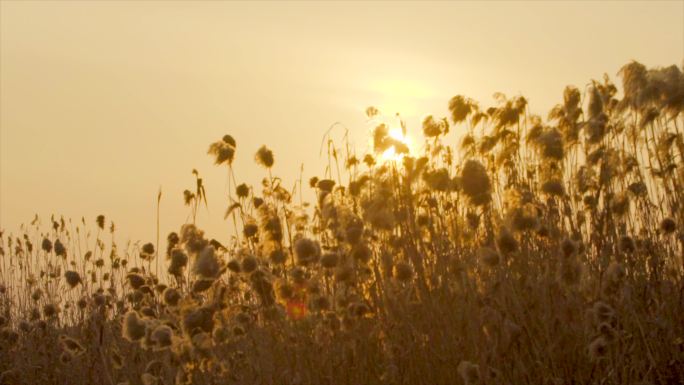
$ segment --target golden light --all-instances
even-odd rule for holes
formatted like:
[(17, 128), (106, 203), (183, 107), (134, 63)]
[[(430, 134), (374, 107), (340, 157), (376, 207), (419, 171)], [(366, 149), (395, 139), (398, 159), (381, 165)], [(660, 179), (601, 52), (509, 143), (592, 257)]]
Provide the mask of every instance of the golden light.
[[(411, 151), (412, 147), (410, 138), (402, 132), (401, 128), (394, 127), (389, 129), (388, 136), (406, 145), (409, 149), (409, 156)], [(401, 161), (406, 154), (407, 153), (397, 153), (395, 146), (391, 146), (390, 148), (384, 151), (380, 157), (383, 162), (392, 161)]]

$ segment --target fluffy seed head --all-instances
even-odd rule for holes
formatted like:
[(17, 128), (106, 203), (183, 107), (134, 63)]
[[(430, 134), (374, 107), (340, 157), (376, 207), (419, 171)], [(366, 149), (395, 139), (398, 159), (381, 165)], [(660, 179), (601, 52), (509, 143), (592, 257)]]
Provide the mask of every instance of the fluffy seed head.
[(410, 281), (413, 277), (414, 272), (412, 266), (405, 262), (398, 262), (394, 267), (394, 276), (397, 280), (402, 282), (406, 282)]
[(274, 248), (269, 254), (269, 259), (272, 263), (277, 264), (282, 264), (286, 262), (287, 256), (285, 252), (280, 248)]
[(541, 187), (542, 191), (547, 194), (554, 196), (561, 196), (565, 195), (565, 189), (563, 184), (560, 179), (553, 178), (544, 182)]
[(129, 273), (126, 277), (130, 286), (135, 290), (139, 289), (142, 285), (143, 286), (146, 282), (145, 278), (141, 275), (136, 273)]
[(211, 333), (214, 327), (214, 322), (213, 317), (214, 313), (213, 309), (206, 307), (201, 307), (197, 308), (191, 308), (185, 309), (185, 313), (182, 322), (183, 331), (189, 336), (192, 336), (200, 332)]
[(244, 225), (243, 232), (246, 238), (250, 238), (255, 236), (258, 232), (258, 228), (257, 224), (253, 223), (248, 223)]
[(194, 293), (200, 293), (204, 292), (210, 288), (213, 284), (216, 281), (213, 279), (201, 279), (194, 281), (191, 290)]
[(52, 304), (45, 304), (43, 308), (43, 314), (46, 318), (50, 318), (56, 316), (59, 311), (58, 307), (56, 305)]
[(518, 247), (518, 243), (516, 239), (510, 231), (506, 228), (502, 228), (500, 231), (496, 241), (498, 247), (501, 253), (505, 255), (517, 251)]
[(147, 243), (142, 246), (141, 251), (145, 256), (149, 257), (153, 256), (155, 252), (155, 248), (153, 244), (151, 243)]
[(43, 250), (47, 253), (49, 253), (51, 252), (53, 247), (52, 243), (48, 238), (44, 238), (41, 245), (42, 249)]
[(246, 184), (242, 183), (236, 187), (236, 195), (240, 198), (245, 198), (249, 196), (249, 188)]
[(542, 155), (545, 158), (553, 160), (562, 160), (564, 156), (564, 150), (562, 134), (556, 129), (552, 129), (544, 132), (537, 138), (536, 142), (541, 149)]
[(611, 205), (611, 209), (613, 213), (615, 213), (618, 217), (622, 217), (626, 215), (629, 211), (630, 205), (629, 195), (625, 193), (621, 193), (616, 195), (613, 200)]
[(195, 225), (191, 224), (186, 224), (181, 227), (180, 238), (181, 243), (183, 243), (185, 248), (187, 252), (193, 255), (198, 253), (202, 251), (208, 245), (209, 241), (204, 238), (204, 232), (198, 229)]
[(233, 161), (235, 154), (235, 145), (232, 144), (223, 140), (211, 144), (209, 148), (207, 153), (214, 156), (215, 164), (220, 165), (225, 163), (226, 164), (231, 165)]
[(298, 264), (302, 265), (306, 265), (310, 263), (314, 262), (318, 260), (320, 256), (320, 247), (317, 242), (307, 238), (300, 238), (295, 242), (294, 249), (296, 258)]
[(228, 262), (227, 265), (228, 270), (229, 270), (234, 273), (239, 273), (241, 270), (241, 266), (239, 261), (234, 259)]
[(248, 274), (254, 272), (258, 266), (258, 264), (257, 260), (254, 256), (248, 255), (243, 258), (240, 268), (241, 268), (241, 271)]
[(369, 262), (372, 256), (372, 251), (365, 241), (357, 244), (353, 247), (351, 254), (355, 261), (365, 264)]
[(306, 271), (302, 268), (297, 266), (291, 270), (290, 275), (295, 284), (299, 285), (303, 285), (306, 281)]
[(140, 340), (145, 337), (146, 331), (146, 322), (140, 317), (136, 311), (131, 310), (124, 315), (122, 329), (122, 333), (124, 338), (131, 342), (135, 342)]
[(152, 331), (151, 340), (153, 341), (155, 350), (162, 350), (168, 348), (172, 345), (173, 341), (172, 339), (173, 335), (173, 331), (169, 326), (165, 325), (159, 325)]
[(294, 289), (290, 283), (283, 280), (281, 280), (276, 283), (276, 295), (281, 301), (285, 302), (293, 298), (294, 294)]
[(165, 303), (169, 306), (177, 306), (181, 296), (178, 290), (174, 288), (168, 288), (164, 290), (163, 297)]
[(81, 278), (78, 272), (74, 271), (66, 271), (64, 276), (67, 283), (71, 288), (73, 288), (79, 284), (80, 282), (81, 284)]
[(198, 275), (204, 278), (211, 279), (217, 278), (221, 269), (221, 265), (217, 255), (213, 246), (207, 246), (197, 257), (193, 266), (193, 272)]
[(482, 206), (488, 203), (491, 198), (491, 184), (485, 168), (481, 163), (475, 160), (468, 160), (462, 169), (460, 182), (462, 190), (466, 196), (470, 199), (471, 203), (477, 206)]
[(274, 163), (274, 159), (273, 152), (265, 146), (260, 147), (255, 156), (255, 159), (258, 164), (266, 168), (271, 168)]
[(665, 234), (669, 234), (673, 233), (676, 229), (676, 223), (674, 219), (670, 217), (666, 217), (668, 218), (665, 218), (661, 221), (660, 226), (661, 231)]

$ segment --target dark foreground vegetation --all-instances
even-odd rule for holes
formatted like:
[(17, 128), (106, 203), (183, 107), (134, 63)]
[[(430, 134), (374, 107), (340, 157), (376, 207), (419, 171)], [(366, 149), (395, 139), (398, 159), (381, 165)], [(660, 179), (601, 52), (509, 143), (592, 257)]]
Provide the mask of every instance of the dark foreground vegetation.
[[(373, 107), (366, 111), (374, 126), (374, 153), (357, 156), (344, 144), (327, 143), (329, 164), (324, 175), (287, 188), (271, 172), (275, 155), (263, 146), (254, 159), (265, 168), (263, 186), (239, 185), (231, 166), (239, 152), (235, 139), (228, 135), (209, 147), (218, 167), (227, 167), (231, 188), (226, 219), (235, 225), (235, 233), (220, 239), (208, 239), (193, 218), (205, 201), (201, 178), (195, 173), (197, 188), (183, 194), (191, 219), (160, 243), (117, 245), (111, 241), (114, 228), (103, 217), (75, 222), (54, 217), (46, 229), (36, 221), (16, 234), (0, 235), (0, 384), (548, 384), (684, 384), (684, 76), (677, 66), (649, 69), (634, 61), (621, 68), (622, 92), (606, 77), (580, 88), (566, 87), (562, 100), (545, 119), (529, 114), (526, 98), (497, 95), (498, 105), (486, 109), (462, 95), (449, 100), (450, 117), (428, 117), (423, 121), (424, 145), (420, 154), (401, 154), (409, 150), (391, 131), (403, 125), (397, 117), (385, 118)], [(456, 146), (444, 138), (449, 129), (464, 133)], [(302, 203), (302, 190), (314, 189), (316, 203)]]

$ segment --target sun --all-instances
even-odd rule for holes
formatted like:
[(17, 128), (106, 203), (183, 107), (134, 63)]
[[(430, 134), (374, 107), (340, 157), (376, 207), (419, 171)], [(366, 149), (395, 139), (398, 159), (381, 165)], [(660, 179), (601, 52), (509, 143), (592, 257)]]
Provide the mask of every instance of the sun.
[(381, 154), (380, 159), (384, 162), (401, 161), (405, 155), (410, 155), (412, 144), (409, 136), (404, 134), (402, 129), (397, 127), (391, 127), (388, 133), (388, 136), (406, 145), (409, 149), (409, 154), (403, 153), (397, 153), (395, 146), (392, 146)]

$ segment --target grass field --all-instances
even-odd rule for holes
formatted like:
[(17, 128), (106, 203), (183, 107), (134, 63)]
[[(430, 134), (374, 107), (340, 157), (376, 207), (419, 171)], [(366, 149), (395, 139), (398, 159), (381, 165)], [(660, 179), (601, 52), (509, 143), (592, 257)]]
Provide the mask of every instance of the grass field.
[[(228, 171), (231, 194), (226, 203), (226, 220), (235, 225), (235, 233), (224, 239), (208, 239), (194, 218), (206, 201), (201, 177), (182, 197), (192, 218), (164, 239), (124, 245), (111, 242), (114, 226), (103, 216), (74, 221), (53, 217), (46, 229), (37, 220), (15, 232), (0, 235), (0, 384), (552, 384), (683, 384), (684, 375), (684, 76), (677, 66), (649, 69), (633, 61), (619, 70), (620, 90), (607, 78), (563, 90), (561, 102), (544, 117), (530, 115), (525, 97), (496, 95), (497, 105), (487, 108), (462, 95), (448, 100), (450, 117), (425, 117), (419, 153), (406, 145), (402, 122), (369, 106), (366, 112), (373, 125), (373, 153), (357, 155), (347, 144), (329, 141), (326, 173), (307, 181), (284, 181), (270, 172), (277, 157), (266, 147), (244, 151), (229, 134), (209, 146), (208, 155)], [(265, 171), (262, 186), (248, 186), (237, 181), (231, 165), (236, 156), (253, 156)], [(462, 133), (459, 144), (443, 139), (448, 130)], [(303, 203), (304, 190), (315, 191), (315, 202)]]

